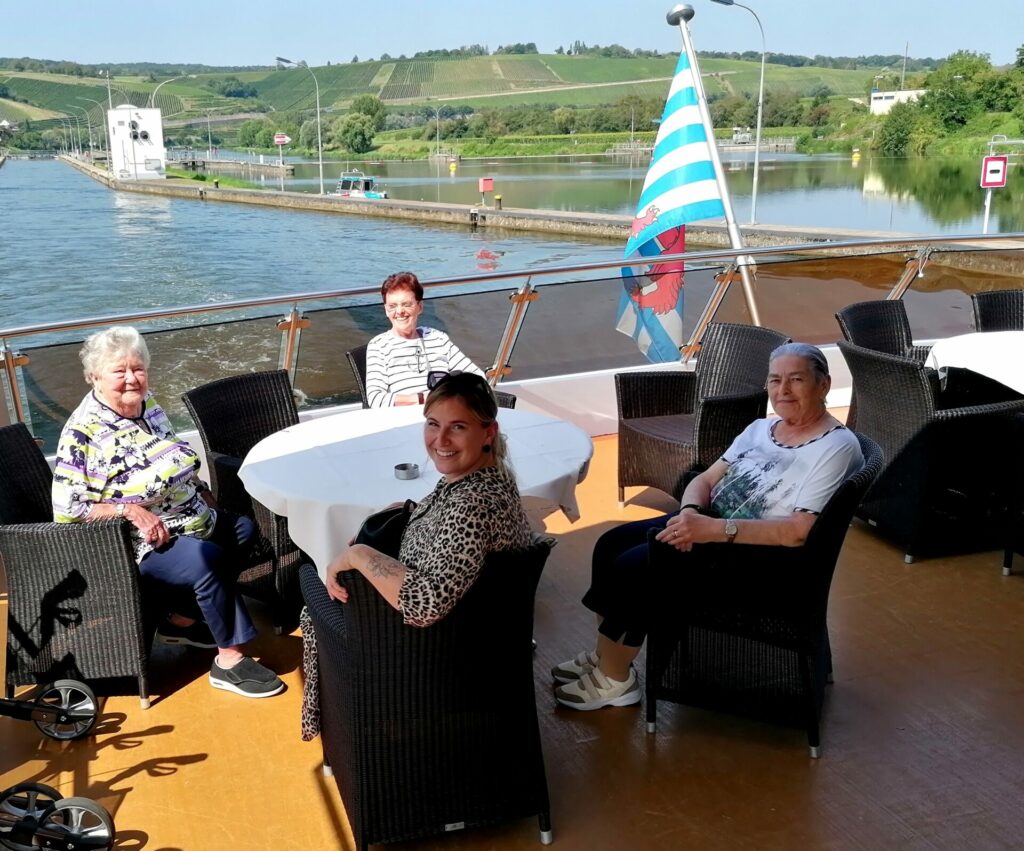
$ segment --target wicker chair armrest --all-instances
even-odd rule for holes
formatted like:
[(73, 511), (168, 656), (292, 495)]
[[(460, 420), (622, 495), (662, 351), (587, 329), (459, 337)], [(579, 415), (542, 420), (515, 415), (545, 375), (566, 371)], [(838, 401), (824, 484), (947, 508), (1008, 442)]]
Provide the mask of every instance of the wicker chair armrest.
[(923, 364), (925, 363), (931, 351), (931, 345), (912, 345), (907, 349), (906, 356), (918, 363)]
[(697, 402), (697, 377), (695, 372), (637, 372), (615, 374), (615, 380), (619, 419), (625, 419), (693, 413)]
[(243, 460), (238, 457), (210, 450), (206, 453), (213, 494), (218, 504), (226, 510), (252, 517), (254, 513), (253, 504), (238, 475)]
[(994, 415), (1019, 413), (1024, 412), (1024, 399), (1001, 402), (980, 405), (943, 409), (936, 411), (934, 415), (934, 421), (950, 421), (976, 417), (984, 417)]
[(751, 393), (714, 396), (703, 399), (698, 408), (694, 432), (694, 439), (698, 461), (705, 466), (709, 466), (717, 460), (739, 434), (752, 422), (765, 416), (768, 398), (766, 391), (759, 390)]

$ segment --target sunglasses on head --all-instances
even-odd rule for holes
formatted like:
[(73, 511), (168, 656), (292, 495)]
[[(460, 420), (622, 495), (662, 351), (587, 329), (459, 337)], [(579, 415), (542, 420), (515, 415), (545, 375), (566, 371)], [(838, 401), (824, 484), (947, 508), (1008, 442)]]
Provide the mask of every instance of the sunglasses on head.
[(475, 373), (456, 370), (451, 372), (445, 371), (429, 371), (427, 377), (427, 384), (428, 390), (432, 390), (442, 384), (449, 382), (457, 382), (471, 388), (475, 387), (479, 389), (485, 388), (492, 392), (490, 386), (484, 378)]

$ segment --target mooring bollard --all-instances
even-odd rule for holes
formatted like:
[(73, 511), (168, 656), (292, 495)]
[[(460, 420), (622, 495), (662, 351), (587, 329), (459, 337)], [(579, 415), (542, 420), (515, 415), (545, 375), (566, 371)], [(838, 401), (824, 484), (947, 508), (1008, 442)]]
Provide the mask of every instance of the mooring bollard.
[(498, 194), (494, 194), (495, 209), (500, 210), (502, 209), (502, 195)]
[(220, 180), (216, 179), (213, 181), (214, 189), (219, 188), (219, 181)]

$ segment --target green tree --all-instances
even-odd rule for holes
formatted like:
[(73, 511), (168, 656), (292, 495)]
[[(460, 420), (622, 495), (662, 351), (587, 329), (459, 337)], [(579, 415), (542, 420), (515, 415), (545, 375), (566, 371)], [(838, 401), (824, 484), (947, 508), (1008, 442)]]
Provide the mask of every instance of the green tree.
[(878, 133), (877, 142), (877, 147), (883, 155), (891, 157), (901, 157), (906, 155), (911, 143), (911, 138), (917, 125), (919, 106), (909, 103), (899, 103), (894, 105), (884, 119)]
[(336, 140), (353, 153), (364, 153), (372, 149), (375, 132), (373, 119), (363, 113), (353, 113), (344, 117), (341, 121), (336, 134)]
[(375, 95), (366, 94), (358, 96), (351, 102), (350, 109), (352, 113), (365, 115), (370, 118), (373, 123), (374, 132), (378, 132), (384, 128), (387, 110), (380, 98)]
[(1024, 68), (1024, 45), (1017, 48), (1016, 55), (1015, 67), (1020, 68)]
[(553, 114), (553, 118), (557, 132), (563, 135), (568, 135), (575, 129), (577, 116), (576, 110), (567, 107), (563, 107), (555, 110)]

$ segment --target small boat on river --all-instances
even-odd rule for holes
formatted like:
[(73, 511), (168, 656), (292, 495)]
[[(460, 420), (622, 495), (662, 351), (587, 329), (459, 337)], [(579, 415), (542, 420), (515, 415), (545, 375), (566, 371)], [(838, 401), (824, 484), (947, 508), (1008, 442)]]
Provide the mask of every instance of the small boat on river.
[(344, 197), (372, 199), (385, 199), (389, 197), (387, 191), (377, 184), (376, 178), (365, 174), (358, 170), (342, 171), (339, 179), (334, 194)]

